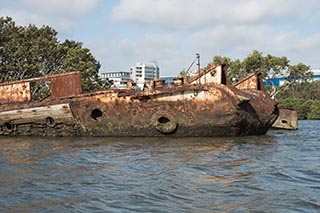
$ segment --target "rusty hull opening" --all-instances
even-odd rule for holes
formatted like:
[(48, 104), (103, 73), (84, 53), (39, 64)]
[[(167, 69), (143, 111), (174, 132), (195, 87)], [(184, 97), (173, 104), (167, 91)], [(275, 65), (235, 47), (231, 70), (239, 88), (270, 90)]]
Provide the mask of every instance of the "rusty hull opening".
[(50, 127), (54, 127), (56, 124), (55, 120), (53, 120), (55, 119), (51, 117), (47, 117), (46, 120), (46, 125)]
[(95, 120), (97, 120), (97, 118), (102, 116), (103, 114), (101, 110), (96, 108), (97, 109), (92, 110), (91, 114), (91, 118)]
[(159, 118), (158, 117), (158, 122), (162, 124), (169, 123), (170, 121), (170, 119), (166, 117), (162, 116)]
[(13, 129), (13, 124), (10, 122), (5, 122), (4, 125), (4, 129), (9, 132), (11, 132)]

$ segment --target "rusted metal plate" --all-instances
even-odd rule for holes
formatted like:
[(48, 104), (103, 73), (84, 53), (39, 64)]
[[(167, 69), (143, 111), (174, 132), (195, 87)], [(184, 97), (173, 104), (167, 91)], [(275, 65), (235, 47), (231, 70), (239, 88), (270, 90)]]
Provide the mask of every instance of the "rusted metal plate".
[(272, 126), (272, 128), (282, 129), (293, 130), (297, 130), (298, 128), (298, 112), (292, 109), (279, 109), (279, 116), (275, 122)]
[(246, 78), (242, 79), (235, 83), (234, 84), (235, 87), (241, 90), (247, 89), (260, 90), (264, 91), (264, 86), (262, 78), (262, 74), (260, 73), (253, 73), (249, 75)]
[(55, 98), (70, 96), (73, 96), (81, 94), (81, 77), (79, 72), (73, 72), (75, 73), (70, 73), (67, 75), (55, 76), (57, 77), (51, 78), (52, 86), (52, 97)]
[(21, 102), (28, 101), (31, 99), (30, 88), (30, 83), (28, 82), (19, 82), (21, 83), (16, 83), (0, 85), (0, 102)]

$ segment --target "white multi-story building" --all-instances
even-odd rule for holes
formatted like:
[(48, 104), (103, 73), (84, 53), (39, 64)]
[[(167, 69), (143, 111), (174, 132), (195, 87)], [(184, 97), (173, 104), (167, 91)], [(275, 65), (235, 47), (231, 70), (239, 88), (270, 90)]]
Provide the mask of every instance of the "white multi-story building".
[(136, 63), (136, 65), (131, 67), (130, 70), (131, 75), (131, 79), (138, 84), (144, 84), (145, 82), (149, 82), (155, 79), (159, 78), (160, 74), (160, 69), (159, 65), (155, 62), (150, 63), (146, 62), (139, 62), (141, 63)]
[(119, 88), (126, 87), (126, 86), (125, 82), (129, 81), (131, 79), (130, 72), (118, 71), (114, 71), (112, 72), (101, 73), (100, 75), (101, 79), (107, 79), (113, 82), (112, 86)]

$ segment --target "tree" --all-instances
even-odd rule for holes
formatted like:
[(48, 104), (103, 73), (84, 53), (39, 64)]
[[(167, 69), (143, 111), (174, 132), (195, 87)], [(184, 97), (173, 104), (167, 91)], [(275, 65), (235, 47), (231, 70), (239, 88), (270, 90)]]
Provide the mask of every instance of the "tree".
[(231, 59), (231, 58), (218, 55), (216, 56), (214, 56), (212, 61), (211, 64), (224, 64), (229, 66), (232, 60)]
[(265, 81), (269, 82), (271, 90), (269, 91), (271, 96), (275, 96), (279, 91), (279, 88), (275, 87), (273, 80), (279, 75), (287, 73), (289, 67), (289, 63), (290, 61), (285, 56), (281, 57), (276, 57), (269, 54), (263, 58), (263, 65), (264, 69), (262, 69), (263, 74)]
[(239, 80), (241, 78), (245, 77), (246, 74), (243, 68), (242, 67), (241, 61), (238, 59), (231, 61), (229, 65), (228, 78), (230, 82), (233, 82)]
[(55, 71), (59, 73), (67, 71), (81, 71), (82, 81), (84, 91), (91, 91), (96, 89), (100, 89), (102, 87), (102, 83), (98, 75), (99, 70), (101, 66), (100, 64), (94, 57), (90, 52), (90, 50), (82, 47), (82, 43), (68, 40), (59, 45), (59, 50), (60, 58), (62, 58), (61, 64), (58, 70)]
[(289, 68), (289, 74), (287, 78), (285, 79), (289, 82), (308, 82), (311, 78), (313, 74), (310, 70), (310, 66), (308, 66), (302, 63), (298, 63), (297, 65), (291, 66)]
[(19, 80), (29, 78), (42, 76), (50, 73), (50, 70), (54, 69), (53, 65), (55, 64), (53, 59), (57, 58), (57, 47), (59, 44), (57, 38), (56, 39), (57, 32), (51, 28), (46, 26), (39, 29), (33, 25), (30, 25), (26, 27), (17, 27), (10, 17), (5, 19), (1, 18), (0, 24), (2, 35), (2, 42), (0, 43), (1, 53), (0, 81), (4, 81)]
[(312, 102), (310, 106), (310, 110), (307, 114), (307, 119), (316, 120), (320, 120), (320, 100), (316, 100), (312, 101)]
[(312, 82), (298, 83), (294, 83), (289, 87), (279, 92), (276, 99), (280, 107), (286, 108), (290, 108), (295, 109), (298, 113), (300, 119), (320, 119), (320, 110), (319, 106), (320, 102), (320, 81), (314, 81)]
[(16, 26), (14, 21), (10, 17), (0, 18), (0, 82), (18, 80), (29, 78), (44, 76), (59, 73), (74, 71), (80, 71), (82, 78), (82, 89), (85, 91), (89, 91), (102, 88), (102, 83), (97, 76), (100, 68), (100, 64), (91, 53), (89, 49), (82, 47), (82, 43), (68, 40), (60, 43), (57, 38), (57, 32), (49, 26), (43, 26), (39, 28), (34, 25), (30, 25), (25, 27), (20, 26)]
[(253, 52), (242, 61), (242, 67), (246, 73), (261, 72), (264, 74), (265, 72), (264, 67), (265, 69), (264, 62), (264, 57), (262, 56), (262, 52), (260, 52), (256, 50), (253, 51)]
[(188, 72), (184, 69), (182, 70), (181, 70), (178, 76), (185, 78), (187, 81), (190, 79), (190, 73)]

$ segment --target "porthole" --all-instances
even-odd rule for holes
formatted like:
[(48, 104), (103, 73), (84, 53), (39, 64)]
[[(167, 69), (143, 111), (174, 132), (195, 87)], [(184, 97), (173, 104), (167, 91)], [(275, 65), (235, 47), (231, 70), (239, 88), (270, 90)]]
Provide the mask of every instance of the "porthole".
[(96, 108), (97, 109), (92, 110), (91, 114), (91, 118), (95, 120), (97, 120), (97, 118), (102, 116), (103, 114), (101, 110)]
[(13, 130), (13, 124), (10, 122), (5, 122), (4, 125), (4, 130), (7, 132), (12, 132)]
[(50, 127), (54, 127), (56, 124), (55, 120), (53, 120), (55, 119), (51, 117), (47, 117), (46, 120), (46, 125)]

